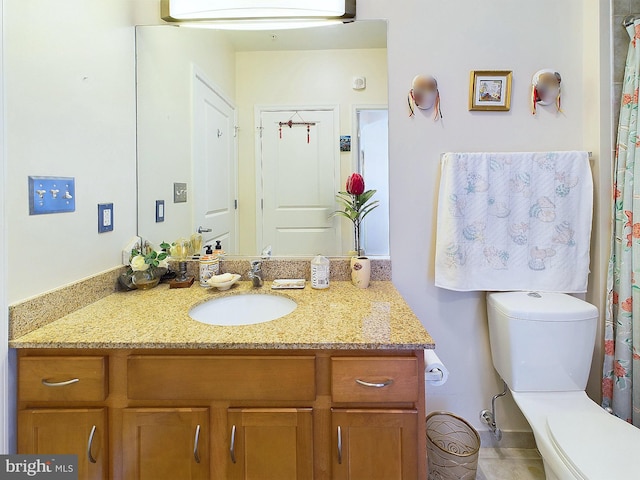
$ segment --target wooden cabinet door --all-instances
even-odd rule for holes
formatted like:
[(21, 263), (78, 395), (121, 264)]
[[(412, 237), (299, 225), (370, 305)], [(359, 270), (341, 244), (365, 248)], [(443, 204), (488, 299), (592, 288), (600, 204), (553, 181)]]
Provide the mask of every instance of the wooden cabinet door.
[(374, 480), (413, 480), (418, 478), (417, 435), (417, 427), (418, 415), (416, 410), (364, 410), (332, 409), (333, 444), (333, 480), (357, 480), (361, 479)]
[(209, 414), (207, 408), (132, 408), (123, 410), (123, 470), (125, 479), (140, 480), (179, 479), (209, 479)]
[(106, 410), (102, 408), (88, 409), (55, 409), (32, 409), (20, 411), (18, 421), (18, 454), (74, 454), (78, 456), (78, 479), (108, 479), (108, 451)]
[(313, 433), (311, 408), (284, 408), (282, 409), (229, 409), (228, 414), (229, 442), (229, 457), (228, 480), (304, 480), (313, 478)]

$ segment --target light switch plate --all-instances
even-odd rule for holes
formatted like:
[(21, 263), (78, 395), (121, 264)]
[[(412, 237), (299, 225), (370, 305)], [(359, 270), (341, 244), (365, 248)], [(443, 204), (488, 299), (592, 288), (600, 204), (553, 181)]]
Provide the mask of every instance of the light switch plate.
[(75, 212), (75, 179), (71, 177), (28, 176), (29, 196), (29, 214), (33, 215), (70, 212)]
[(163, 222), (164, 222), (165, 216), (165, 201), (163, 200), (156, 200), (155, 219), (156, 223)]
[(104, 204), (98, 204), (98, 233), (102, 233), (110, 231), (113, 231), (113, 203), (106, 203)]
[(185, 183), (174, 183), (174, 203), (183, 203), (187, 202), (187, 184)]

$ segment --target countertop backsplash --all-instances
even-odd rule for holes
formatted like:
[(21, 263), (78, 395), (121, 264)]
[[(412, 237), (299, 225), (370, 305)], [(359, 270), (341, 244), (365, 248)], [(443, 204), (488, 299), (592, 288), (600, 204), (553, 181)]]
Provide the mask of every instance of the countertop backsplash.
[(121, 266), (112, 269), (16, 303), (9, 306), (9, 340), (19, 337), (93, 303), (117, 291), (117, 277), (124, 272), (126, 267)]

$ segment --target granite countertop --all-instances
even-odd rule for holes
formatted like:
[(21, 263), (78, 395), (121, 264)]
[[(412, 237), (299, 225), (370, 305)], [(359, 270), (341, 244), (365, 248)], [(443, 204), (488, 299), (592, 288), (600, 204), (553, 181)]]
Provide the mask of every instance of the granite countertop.
[[(434, 341), (390, 281), (375, 281), (366, 289), (359, 289), (346, 281), (333, 281), (328, 290), (313, 290), (309, 284), (302, 290), (270, 290), (271, 282), (266, 282), (261, 289), (253, 289), (251, 282), (239, 282), (226, 292), (202, 288), (195, 284), (189, 289), (169, 289), (167, 284), (145, 291), (117, 292), (9, 342), (11, 348), (157, 348), (214, 349), (428, 349), (436, 348)], [(270, 322), (252, 325), (223, 327), (203, 324), (191, 319), (188, 314), (190, 308), (208, 300), (238, 293), (256, 294), (267, 293), (286, 296), (297, 302), (298, 308), (290, 314)]]

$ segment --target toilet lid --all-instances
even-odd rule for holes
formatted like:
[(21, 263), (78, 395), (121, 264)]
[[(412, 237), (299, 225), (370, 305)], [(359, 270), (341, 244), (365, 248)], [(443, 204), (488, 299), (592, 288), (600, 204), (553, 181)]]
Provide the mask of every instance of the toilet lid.
[(607, 413), (603, 409), (602, 413), (566, 413), (550, 414), (547, 418), (547, 424), (553, 444), (567, 466), (577, 474), (579, 478), (595, 480), (634, 478), (640, 470), (640, 429), (633, 426)]

